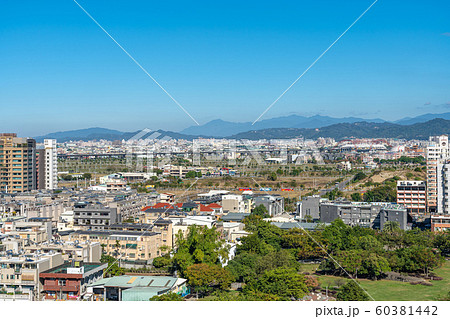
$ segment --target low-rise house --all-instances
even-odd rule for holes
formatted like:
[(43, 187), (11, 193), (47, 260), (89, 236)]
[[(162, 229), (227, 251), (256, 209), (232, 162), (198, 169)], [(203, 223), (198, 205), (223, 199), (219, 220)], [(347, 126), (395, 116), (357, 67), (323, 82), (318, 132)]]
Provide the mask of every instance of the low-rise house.
[(85, 295), (87, 286), (95, 282), (103, 277), (103, 273), (109, 264), (95, 263), (86, 263), (77, 261), (79, 262), (68, 262), (40, 273), (39, 277), (42, 288), (42, 295), (44, 300), (81, 300), (79, 299)]
[(95, 300), (133, 301), (147, 301), (154, 296), (158, 296), (170, 292), (179, 294), (183, 296), (188, 294), (189, 290), (186, 284), (187, 280), (182, 278), (159, 276), (130, 276), (126, 275), (124, 276), (118, 276), (110, 278), (103, 278), (89, 285), (89, 290), (87, 290), (93, 294)]

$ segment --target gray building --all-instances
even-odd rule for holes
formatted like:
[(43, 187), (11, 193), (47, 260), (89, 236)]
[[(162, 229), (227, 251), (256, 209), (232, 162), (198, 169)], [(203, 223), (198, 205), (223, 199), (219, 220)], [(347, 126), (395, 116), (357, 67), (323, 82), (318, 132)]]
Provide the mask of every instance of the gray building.
[(345, 201), (337, 201), (335, 202), (328, 202), (320, 204), (320, 221), (327, 223), (331, 222), (337, 219), (342, 219), (345, 224), (352, 226), (358, 225), (364, 227), (372, 228), (375, 220), (379, 213), (381, 209), (381, 205), (377, 205), (370, 203), (357, 203)]
[(411, 229), (412, 223), (412, 219), (407, 210), (407, 209), (399, 205), (387, 205), (382, 208), (378, 217), (379, 221), (379, 224), (374, 226), (379, 226), (379, 229), (383, 230), (385, 222), (394, 222), (398, 223), (399, 227), (404, 230), (408, 230)]
[(301, 201), (297, 203), (297, 214), (300, 219), (306, 219), (308, 215), (309, 216), (314, 220), (319, 220), (320, 218), (320, 204), (322, 200), (320, 196), (318, 195), (312, 195), (314, 196), (310, 196), (306, 197)]
[(320, 222), (329, 223), (339, 218), (347, 225), (352, 226), (358, 226), (377, 229), (383, 229), (383, 225), (388, 221), (397, 221), (401, 229), (410, 229), (411, 225), (411, 219), (408, 214), (406, 208), (401, 205), (389, 203), (374, 202), (370, 203), (358, 202), (340, 201), (334, 202), (326, 202), (320, 204)]
[(269, 215), (271, 216), (275, 216), (283, 213), (284, 211), (284, 199), (282, 196), (278, 195), (262, 195), (260, 196), (255, 196), (253, 199), (255, 204), (254, 206), (256, 207), (260, 205), (263, 205), (267, 210)]
[(117, 213), (117, 208), (111, 208), (98, 204), (93, 205), (91, 204), (81, 203), (75, 205), (74, 212), (74, 228), (84, 230), (102, 230), (106, 229), (110, 225), (121, 222), (120, 218)]

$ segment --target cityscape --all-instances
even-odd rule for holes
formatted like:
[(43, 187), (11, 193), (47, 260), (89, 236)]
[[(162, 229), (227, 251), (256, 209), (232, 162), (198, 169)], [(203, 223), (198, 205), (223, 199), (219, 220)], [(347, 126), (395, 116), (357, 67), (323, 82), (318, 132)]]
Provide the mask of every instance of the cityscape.
[[(47, 316), (48, 309), (72, 317), (88, 314), (119, 317), (148, 314), (165, 316), (228, 317), (234, 315), (277, 316), (282, 306), (286, 313), (309, 317), (449, 316), (450, 298), (450, 63), (449, 2), (368, 0), (364, 1), (194, 2), (51, 0), (41, 2), (27, 1), (3, 3), (0, 13), (0, 34), (2, 38), (0, 97), (0, 298), (3, 316)], [(19, 311), (16, 302), (33, 306)]]
[[(156, 134), (149, 130), (143, 130), (128, 140), (83, 140), (58, 143), (56, 139), (44, 139), (41, 143), (9, 133), (0, 133), (1, 185), (0, 218), (1, 228), (1, 299), (6, 300), (105, 300), (128, 301), (161, 300), (348, 300), (344, 293), (348, 288), (362, 300), (416, 300), (447, 299), (450, 234), (450, 217), (448, 192), (450, 156), (448, 135), (430, 136), (428, 140), (350, 138), (337, 141), (331, 138), (260, 140), (200, 139), (190, 141), (167, 138), (147, 138)], [(376, 290), (388, 282), (395, 286), (391, 295)], [(421, 296), (415, 294), (415, 287), (427, 287), (429, 292)], [(279, 283), (280, 287), (263, 285), (266, 281)]]

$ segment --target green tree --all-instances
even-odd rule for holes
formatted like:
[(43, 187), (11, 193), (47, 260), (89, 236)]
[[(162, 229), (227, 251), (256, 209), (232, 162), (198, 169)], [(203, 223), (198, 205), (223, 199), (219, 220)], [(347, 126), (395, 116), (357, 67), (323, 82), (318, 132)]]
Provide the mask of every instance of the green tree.
[(214, 289), (219, 289), (223, 290), (228, 289), (233, 279), (233, 278), (229, 271), (225, 269), (218, 265), (212, 265), (201, 263), (203, 264), (195, 264), (188, 267), (185, 273), (186, 278), (190, 286), (198, 293), (202, 294), (206, 294), (210, 292)]
[(300, 299), (308, 293), (308, 289), (304, 275), (298, 274), (296, 270), (291, 268), (278, 268), (265, 272), (258, 280), (255, 286), (258, 291), (268, 294), (279, 296), (287, 300), (291, 298)]
[(170, 292), (161, 295), (157, 295), (150, 298), (149, 300), (152, 301), (182, 301), (185, 299), (180, 295), (176, 293)]
[(183, 276), (188, 267), (195, 264), (199, 264), (203, 263), (212, 265), (214, 264), (221, 265), (221, 260), (224, 261), (228, 259), (228, 255), (229, 247), (224, 240), (220, 238), (220, 233), (216, 231), (215, 227), (209, 229), (205, 226), (189, 225), (187, 236), (185, 238), (181, 232), (176, 235), (175, 243), (177, 247), (173, 257), (173, 264), (174, 270), (180, 271), (182, 276)]
[(354, 182), (355, 183), (364, 179), (368, 176), (362, 172), (359, 172), (353, 177), (352, 182)]
[(266, 207), (262, 204), (260, 204), (252, 210), (252, 214), (260, 216), (263, 218), (267, 218), (270, 217), (270, 216)]
[(350, 280), (343, 286), (341, 288), (338, 294), (337, 295), (337, 300), (342, 301), (365, 301), (370, 300), (368, 295), (367, 294), (357, 283), (352, 280)]
[(351, 196), (352, 201), (359, 202), (363, 201), (362, 200), (362, 197), (360, 193), (356, 192), (354, 193), (352, 193)]
[(392, 221), (387, 221), (383, 226), (383, 231), (389, 233), (396, 233), (400, 231), (400, 227), (398, 222)]
[(186, 174), (185, 178), (189, 179), (194, 178), (197, 176), (196, 172), (194, 171), (190, 171), (187, 173)]

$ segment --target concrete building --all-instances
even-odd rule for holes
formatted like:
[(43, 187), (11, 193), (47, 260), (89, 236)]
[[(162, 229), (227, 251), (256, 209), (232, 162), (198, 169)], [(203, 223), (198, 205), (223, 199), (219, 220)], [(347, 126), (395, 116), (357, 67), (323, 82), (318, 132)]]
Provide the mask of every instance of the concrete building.
[(320, 196), (318, 195), (314, 195), (312, 196), (308, 196), (304, 198), (299, 202), (297, 204), (297, 212), (296, 210), (297, 216), (301, 219), (307, 219), (308, 217), (312, 219), (313, 220), (319, 220), (320, 218), (320, 211), (319, 207), (322, 200)]
[(407, 210), (404, 206), (400, 205), (384, 205), (381, 209), (379, 215), (376, 220), (375, 228), (378, 228), (378, 224), (380, 230), (384, 230), (384, 225), (388, 222), (393, 222), (397, 223), (402, 230), (410, 230), (412, 226), (412, 221)]
[(94, 205), (85, 203), (80, 203), (75, 206), (74, 211), (73, 225), (74, 229), (87, 230), (104, 230), (110, 225), (121, 221), (120, 216), (118, 216), (116, 208), (111, 208), (98, 204)]
[(227, 194), (222, 196), (222, 200), (221, 205), (224, 212), (227, 211), (233, 213), (251, 213), (251, 211), (255, 206), (254, 202), (252, 197), (248, 195)]
[(39, 189), (45, 189), (45, 149), (41, 146), (37, 146), (36, 151), (36, 188)]
[(394, 205), (391, 203), (369, 203), (355, 202), (338, 201), (334, 202), (325, 202), (320, 204), (320, 222), (329, 223), (339, 218), (347, 225), (352, 226), (359, 226), (369, 228), (381, 229), (386, 221), (395, 221), (399, 223), (400, 228), (405, 230), (410, 228), (411, 218), (408, 219), (407, 209), (400, 205)]
[(45, 189), (50, 190), (56, 189), (58, 186), (58, 181), (57, 158), (57, 143), (55, 139), (44, 139), (45, 159)]
[(51, 219), (47, 218), (31, 218), (29, 219), (24, 219), (20, 220), (8, 219), (2, 224), (1, 233), (6, 235), (13, 236), (24, 239), (27, 243), (32, 244), (38, 244), (52, 240), (53, 228)]
[(70, 262), (54, 267), (39, 274), (39, 277), (42, 289), (42, 298), (45, 300), (80, 300), (85, 295), (87, 286), (99, 280), (103, 277), (103, 273), (109, 264), (95, 263), (86, 263), (77, 261), (75, 262)]
[(90, 263), (99, 263), (100, 261), (102, 250), (99, 242), (91, 242), (87, 241), (83, 242), (75, 241), (73, 242), (59, 242), (43, 243), (38, 245), (34, 245), (24, 246), (23, 249), (27, 254), (39, 253), (47, 253), (54, 252), (61, 253), (63, 257), (64, 262), (75, 261)]
[(40, 300), (40, 293), (42, 289), (42, 285), (39, 280), (40, 273), (49, 269), (63, 264), (63, 259), (61, 253), (50, 253), (48, 254), (41, 254), (29, 255), (21, 254), (17, 256), (12, 256), (11, 254), (7, 254), (0, 256), (0, 289), (7, 293), (12, 293), (14, 295), (0, 294), (0, 300), (5, 298), (10, 299)]
[(0, 135), (0, 192), (22, 192), (35, 190), (37, 186), (36, 177), (36, 143), (34, 139), (26, 138), (18, 138), (15, 133), (4, 133)]
[(450, 214), (449, 207), (449, 187), (450, 175), (449, 171), (450, 167), (450, 163), (444, 162), (438, 162), (436, 169), (436, 181), (437, 194), (436, 201), (436, 209), (435, 214)]
[(269, 215), (271, 216), (275, 216), (283, 213), (284, 211), (284, 199), (282, 196), (276, 195), (262, 195), (260, 196), (254, 196), (253, 199), (254, 203), (254, 207), (256, 207), (260, 205), (263, 205), (267, 210)]
[(431, 215), (431, 231), (445, 231), (450, 229), (450, 215)]
[(397, 181), (397, 203), (405, 206), (410, 214), (422, 215), (426, 213), (426, 181)]
[(436, 213), (438, 204), (437, 202), (438, 198), (438, 184), (437, 186), (438, 172), (437, 174), (438, 165), (449, 158), (449, 154), (448, 135), (442, 135), (440, 136), (431, 136), (429, 139), (429, 145), (426, 150), (427, 170), (427, 205), (428, 211), (432, 213)]
[(97, 231), (77, 231), (70, 234), (70, 241), (88, 241), (86, 240), (99, 242), (103, 249), (103, 253), (107, 254), (116, 258), (120, 257), (121, 263), (129, 261), (134, 262), (139, 261), (143, 261), (142, 267), (149, 263), (152, 259), (162, 255), (161, 246), (166, 246), (163, 242), (162, 235), (163, 234), (151, 231), (144, 232), (140, 231), (99, 230)]

